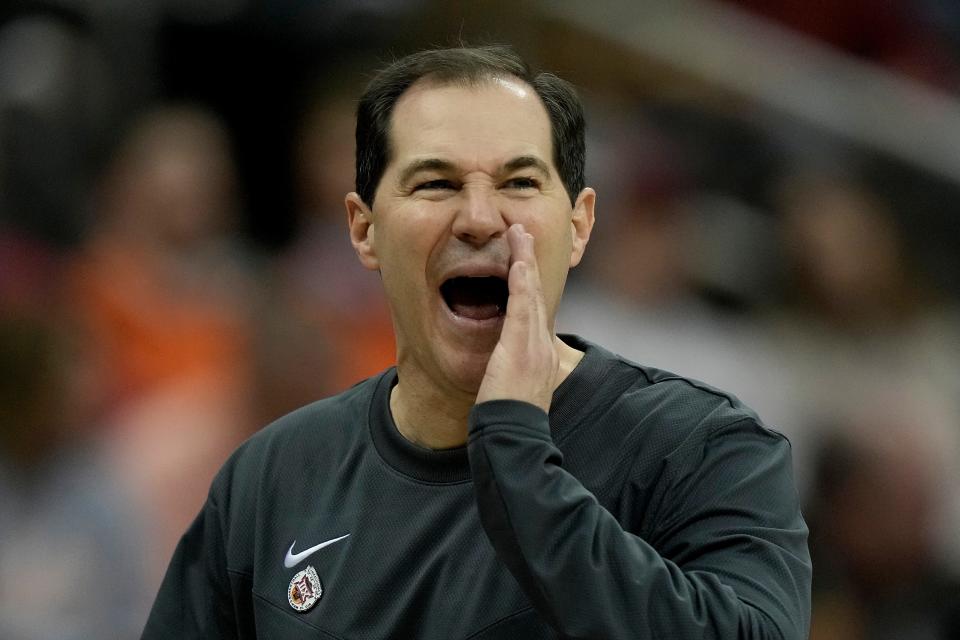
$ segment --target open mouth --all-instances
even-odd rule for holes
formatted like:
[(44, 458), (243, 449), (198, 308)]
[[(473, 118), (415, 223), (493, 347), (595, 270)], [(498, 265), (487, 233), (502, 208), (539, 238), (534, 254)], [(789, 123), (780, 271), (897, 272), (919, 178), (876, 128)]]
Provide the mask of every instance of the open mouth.
[(509, 292), (507, 283), (504, 279), (494, 276), (484, 277), (455, 277), (445, 281), (440, 288), (440, 292), (445, 302), (452, 312), (461, 317), (479, 321), (497, 318), (505, 314)]

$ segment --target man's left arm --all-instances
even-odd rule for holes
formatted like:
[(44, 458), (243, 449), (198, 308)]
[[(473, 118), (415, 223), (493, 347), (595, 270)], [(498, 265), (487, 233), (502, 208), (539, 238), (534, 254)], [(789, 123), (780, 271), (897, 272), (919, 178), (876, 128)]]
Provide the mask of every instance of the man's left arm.
[(807, 532), (799, 511), (790, 468), (789, 443), (749, 419), (717, 429), (707, 438), (690, 442), (675, 452), (664, 476), (663, 512), (646, 540), (625, 529), (582, 484), (562, 467), (562, 455), (550, 438), (547, 415), (539, 407), (511, 400), (497, 400), (476, 405), (471, 415), (469, 455), (481, 521), (501, 561), (506, 564), (540, 613), (564, 637), (586, 638), (759, 639), (799, 640), (808, 636), (811, 568), (806, 545)]
[(749, 419), (697, 431), (704, 437), (693, 439), (673, 455), (673, 471), (660, 479), (668, 487), (662, 501), (667, 507), (649, 540), (624, 529), (581, 483), (562, 468), (562, 455), (552, 442), (547, 414), (553, 392), (562, 378), (557, 341), (551, 330), (532, 238), (519, 224), (507, 230), (512, 262), (508, 280), (510, 295), (500, 339), (492, 354), (470, 418), (468, 450), (481, 521), (495, 549), (543, 617), (565, 637), (584, 638), (743, 639), (802, 640), (809, 626), (811, 568), (806, 544), (807, 530), (800, 513), (792, 476), (788, 442)]

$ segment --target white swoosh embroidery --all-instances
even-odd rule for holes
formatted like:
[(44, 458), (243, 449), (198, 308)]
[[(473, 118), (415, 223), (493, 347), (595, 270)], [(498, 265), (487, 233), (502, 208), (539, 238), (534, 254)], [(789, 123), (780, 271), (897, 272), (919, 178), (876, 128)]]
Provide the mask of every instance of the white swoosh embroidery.
[(295, 539), (286, 554), (284, 561), (285, 568), (291, 568), (304, 560), (315, 552), (325, 547), (333, 544), (348, 537), (351, 534), (346, 535), (326, 541), (304, 550), (295, 554), (293, 553), (293, 549), (296, 543)]

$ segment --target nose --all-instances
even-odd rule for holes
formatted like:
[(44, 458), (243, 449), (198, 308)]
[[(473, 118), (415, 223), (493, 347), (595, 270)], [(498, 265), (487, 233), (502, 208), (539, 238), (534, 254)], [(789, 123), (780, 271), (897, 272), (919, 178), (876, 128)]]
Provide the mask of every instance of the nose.
[(504, 233), (509, 226), (498, 206), (495, 195), (485, 188), (466, 188), (461, 192), (460, 205), (455, 217), (452, 230), (454, 235), (463, 242), (476, 246), (483, 246), (492, 239), (498, 237)]

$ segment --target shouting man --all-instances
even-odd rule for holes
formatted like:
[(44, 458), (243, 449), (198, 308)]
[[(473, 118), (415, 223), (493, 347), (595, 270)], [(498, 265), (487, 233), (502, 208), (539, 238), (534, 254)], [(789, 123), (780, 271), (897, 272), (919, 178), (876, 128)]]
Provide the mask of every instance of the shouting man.
[(799, 640), (808, 636), (811, 570), (805, 527), (792, 477), (789, 443), (733, 397), (699, 383), (627, 361), (580, 337), (555, 334), (554, 321), (568, 272), (584, 254), (594, 222), (595, 192), (584, 186), (584, 123), (581, 105), (571, 85), (550, 74), (534, 75), (510, 49), (491, 48), (422, 51), (391, 64), (371, 81), (357, 109), (357, 191), (345, 196), (351, 240), (363, 265), (381, 274), (397, 338), (397, 366), (344, 392), (301, 409), (256, 434), (233, 455), (214, 481), (206, 505), (177, 548), (143, 638), (491, 639), (496, 638), (766, 639)]

